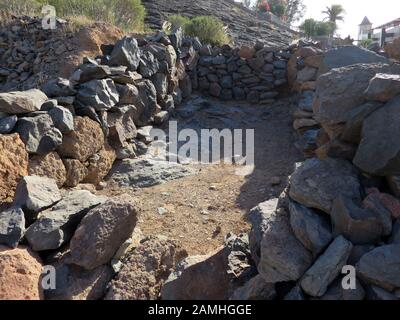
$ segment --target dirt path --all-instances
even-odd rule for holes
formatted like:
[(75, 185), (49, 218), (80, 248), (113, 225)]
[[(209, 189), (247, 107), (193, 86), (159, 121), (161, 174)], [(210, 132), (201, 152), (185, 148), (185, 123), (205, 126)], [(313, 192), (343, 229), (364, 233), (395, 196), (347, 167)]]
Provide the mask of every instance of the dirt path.
[(284, 188), (288, 175), (293, 172), (294, 164), (303, 158), (294, 146), (294, 138), (291, 119), (292, 99), (286, 98), (269, 106), (254, 106), (246, 104), (231, 103), (195, 98), (186, 103), (184, 107), (197, 109), (194, 116), (179, 120), (180, 127), (197, 128), (226, 128), (255, 129), (255, 167), (253, 172), (245, 177), (236, 175), (237, 166), (224, 164), (194, 166), (200, 171), (197, 175), (183, 178), (148, 188), (135, 190), (126, 189), (106, 190), (102, 192), (116, 194), (124, 192), (132, 193), (140, 204), (141, 213), (138, 226), (145, 235), (163, 235), (176, 240), (191, 255), (206, 254), (211, 252), (222, 244), (225, 236), (230, 232), (236, 233), (247, 232), (250, 227), (246, 220), (248, 210), (261, 202), (279, 195)]

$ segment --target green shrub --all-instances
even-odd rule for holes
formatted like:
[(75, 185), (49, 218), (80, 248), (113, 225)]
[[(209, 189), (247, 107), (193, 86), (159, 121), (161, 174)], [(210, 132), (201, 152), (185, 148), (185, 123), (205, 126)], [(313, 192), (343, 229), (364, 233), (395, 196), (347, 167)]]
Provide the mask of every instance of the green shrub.
[(22, 7), (22, 3), (26, 3), (28, 7), (34, 8), (29, 15), (40, 14), (40, 6), (47, 4), (51, 5), (56, 8), (57, 16), (64, 18), (69, 18), (77, 20), (75, 17), (79, 17), (79, 20), (96, 21), (108, 22), (117, 26), (126, 31), (143, 31), (144, 27), (144, 20), (146, 13), (146, 11), (140, 0), (35, 0), (0, 0), (0, 4), (5, 4), (1, 6), (12, 12), (21, 12), (21, 10), (15, 10), (11, 4), (15, 3)]
[(185, 27), (186, 25), (190, 23), (190, 19), (181, 15), (172, 15), (168, 17), (168, 22), (170, 22), (173, 28)]
[(38, 2), (34, 0), (0, 0), (0, 10), (3, 10), (8, 12), (14, 15), (20, 15), (35, 16), (39, 14), (40, 14), (41, 8), (41, 4)]
[(229, 37), (226, 32), (225, 26), (221, 20), (215, 17), (211, 16), (199, 16), (191, 19), (189, 23), (185, 25), (185, 31), (187, 35), (197, 37), (203, 42), (213, 45), (217, 45), (228, 44), (230, 41)]

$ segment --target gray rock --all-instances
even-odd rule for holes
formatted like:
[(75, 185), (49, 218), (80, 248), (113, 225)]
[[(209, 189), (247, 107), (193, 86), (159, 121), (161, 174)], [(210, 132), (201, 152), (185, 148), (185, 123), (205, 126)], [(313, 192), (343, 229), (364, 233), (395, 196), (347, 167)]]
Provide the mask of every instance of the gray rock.
[(277, 208), (278, 203), (278, 199), (274, 198), (259, 204), (259, 205), (250, 210), (249, 215), (249, 220), (252, 226), (251, 231), (249, 235), (249, 241), (252, 257), (256, 265), (259, 263), (261, 256), (260, 248), (263, 235), (267, 227), (266, 220), (263, 216), (268, 216), (269, 212), (274, 212)]
[(374, 285), (371, 285), (367, 287), (367, 300), (374, 300), (393, 301), (398, 300), (398, 297), (391, 293), (386, 290)]
[(235, 290), (233, 294), (229, 300), (273, 300), (276, 296), (275, 285), (270, 283), (265, 282), (263, 278), (259, 274), (250, 280), (243, 286)]
[(0, 212), (0, 244), (8, 246), (12, 248), (16, 248), (24, 235), (25, 231), (25, 221), (24, 212), (19, 208), (12, 207), (10, 209)]
[(158, 113), (154, 116), (154, 123), (158, 125), (160, 125), (167, 121), (169, 117), (169, 115), (168, 111), (162, 111)]
[(155, 75), (151, 77), (151, 80), (155, 88), (157, 95), (157, 100), (161, 100), (164, 99), (168, 92), (168, 79), (166, 74), (162, 73), (156, 73)]
[(351, 116), (350, 111), (360, 106), (365, 100), (365, 91), (369, 85), (369, 81), (378, 73), (389, 73), (400, 74), (400, 66), (393, 65), (391, 66), (383, 64), (359, 64), (332, 70), (328, 73), (323, 75), (318, 78), (316, 86), (316, 95), (313, 108), (314, 108), (315, 119), (319, 122), (328, 134), (332, 137), (335, 137), (342, 133), (340, 126), (347, 122)]
[(80, 66), (78, 72), (79, 72), (78, 81), (78, 82), (83, 83), (93, 80), (99, 79), (103, 79), (108, 77), (111, 75), (111, 71), (109, 66), (103, 65), (99, 65), (96, 63), (85, 63)]
[(47, 96), (41, 91), (37, 89), (33, 89), (25, 91), (17, 91), (2, 93), (0, 93), (0, 111), (9, 114), (23, 114), (32, 112), (40, 110), (43, 103), (48, 100)]
[(209, 91), (211, 96), (215, 97), (219, 97), (221, 94), (222, 89), (220, 85), (217, 83), (211, 83)]
[(221, 77), (223, 78), (221, 79), (220, 83), (222, 87), (223, 88), (227, 89), (231, 89), (233, 86), (233, 82), (232, 77), (228, 75), (228, 76)]
[(393, 230), (391, 238), (389, 239), (389, 243), (392, 244), (400, 244), (400, 219), (398, 219), (395, 223), (393, 227)]
[(101, 265), (106, 264), (111, 260), (123, 242), (130, 237), (137, 222), (137, 213), (135, 204), (129, 196), (125, 195), (117, 198), (110, 199), (93, 209), (83, 218), (70, 243), (71, 259), (71, 263), (84, 267), (86, 269), (91, 270)]
[(183, 29), (182, 27), (179, 27), (170, 34), (169, 37), (170, 40), (172, 45), (177, 53), (179, 55), (182, 44), (184, 34)]
[(315, 297), (319, 297), (324, 295), (328, 287), (332, 282), (340, 273), (343, 267), (346, 263), (352, 249), (352, 244), (343, 237), (342, 236), (338, 236), (327, 249), (316, 261), (310, 269), (305, 273), (300, 282), (302, 289), (308, 294)]
[(284, 298), (284, 300), (293, 301), (295, 301), (306, 300), (305, 296), (300, 286), (296, 285)]
[(56, 78), (50, 80), (44, 84), (41, 88), (44, 93), (49, 97), (53, 97), (70, 96), (74, 95), (76, 92), (68, 79), (60, 78)]
[(63, 133), (68, 133), (74, 130), (74, 122), (72, 113), (66, 108), (59, 106), (57, 106), (53, 108), (48, 112), (53, 121), (55, 127), (61, 131)]
[(127, 36), (121, 40), (116, 43), (113, 50), (111, 54), (109, 63), (113, 66), (120, 66), (122, 65), (127, 67), (131, 71), (136, 71), (139, 65), (140, 61), (140, 52), (137, 41), (135, 38)]
[(107, 287), (113, 276), (113, 272), (111, 267), (107, 265), (103, 265), (91, 270), (86, 270), (80, 267), (64, 263), (57, 263), (53, 265), (55, 266), (57, 283), (55, 290), (45, 290), (44, 292), (46, 300), (98, 300), (104, 297)]
[(142, 188), (160, 184), (168, 181), (177, 179), (194, 174), (193, 170), (180, 164), (170, 163), (166, 161), (162, 161), (147, 159), (127, 159), (115, 164), (109, 175), (108, 181), (113, 184), (123, 187), (137, 187)]
[(51, 206), (57, 202), (61, 200), (61, 195), (55, 180), (44, 177), (32, 176), (24, 176), (19, 182), (15, 193), (15, 197), (13, 203), (14, 207), (19, 207), (26, 211), (34, 213), (38, 213), (43, 210)]
[(384, 57), (373, 52), (358, 46), (350, 46), (342, 46), (328, 50), (325, 54), (321, 64), (319, 73), (322, 74), (327, 72), (335, 68), (339, 68), (362, 63), (366, 64), (379, 63), (387, 63), (390, 61)]
[(400, 175), (400, 142), (397, 138), (400, 133), (400, 126), (398, 126), (400, 119), (400, 96), (390, 101), (384, 106), (373, 113), (364, 121), (362, 133), (362, 139), (354, 158), (353, 163), (363, 171), (373, 175), (385, 176)]
[(330, 214), (332, 206), (332, 202), (340, 195), (346, 196), (352, 199), (360, 200), (360, 183), (355, 169), (347, 160), (327, 158), (323, 160), (314, 158), (307, 160), (299, 166), (290, 178), (290, 187), (289, 194), (292, 199), (305, 206), (318, 209)]
[(11, 132), (14, 128), (18, 120), (18, 118), (16, 115), (12, 115), (12, 116), (5, 117), (0, 119), (0, 134), (7, 134)]
[(373, 250), (376, 247), (373, 245), (354, 245), (352, 250), (348, 259), (348, 264), (354, 266), (357, 264), (363, 255)]
[(287, 61), (281, 60), (276, 60), (278, 61), (274, 61), (273, 64), (275, 68), (280, 69), (286, 69), (287, 67)]
[(317, 77), (318, 69), (310, 67), (305, 67), (297, 73), (297, 81), (301, 82), (314, 81), (315, 81)]
[[(362, 208), (358, 206), (350, 199), (340, 196), (334, 200), (331, 212), (331, 216), (334, 235), (342, 235), (344, 236), (355, 244), (361, 245), (366, 244), (373, 244), (379, 242), (381, 238), (385, 233), (384, 224), (380, 215), (376, 214), (374, 211)], [(390, 220), (390, 212), (386, 211), (386, 214)]]
[[(191, 256), (179, 263), (175, 271), (171, 273), (161, 290), (161, 296), (163, 300), (226, 300), (230, 298), (239, 285), (234, 281), (240, 277), (240, 269), (238, 273), (234, 272), (230, 269), (230, 265), (232, 254), (243, 253), (245, 257), (247, 253), (241, 252), (243, 243), (239, 243), (238, 248), (235, 242), (239, 239), (233, 236), (224, 247), (209, 255), (203, 256)], [(247, 269), (250, 269), (245, 258), (244, 263)], [(218, 282), (218, 286), (214, 285)]]
[(348, 120), (347, 121), (341, 138), (345, 141), (357, 144), (359, 144), (361, 140), (361, 137), (364, 120), (370, 115), (384, 105), (379, 102), (367, 102), (349, 112)]
[(141, 75), (146, 78), (150, 78), (151, 77), (158, 72), (159, 68), (160, 68), (158, 60), (157, 60), (151, 52), (146, 50), (142, 53), (138, 70)]
[(311, 209), (305, 207), (295, 202), (291, 201), (289, 205), (290, 215), (290, 223), (294, 233), (299, 241), (303, 244), (305, 248), (312, 252), (314, 257), (317, 257), (321, 251), (325, 249), (332, 240), (331, 228), (328, 222), (320, 215)]
[(385, 74), (379, 73), (373, 78), (371, 80), (368, 87), (365, 92), (365, 96), (367, 100), (371, 100), (375, 101), (386, 102), (390, 100), (396, 96), (400, 94), (400, 75)]
[(361, 258), (356, 267), (357, 269), (357, 274), (364, 280), (369, 283), (373, 284), (390, 291), (400, 287), (400, 244), (393, 244), (389, 245), (385, 245), (377, 248), (367, 253)]
[(119, 102), (119, 96), (116, 88), (114, 82), (110, 79), (104, 79), (102, 80), (94, 80), (81, 84), (79, 87), (78, 93), (76, 98), (76, 102), (83, 106), (89, 106), (93, 107), (97, 111), (109, 110)]
[(53, 121), (49, 114), (44, 113), (34, 117), (24, 117), (19, 119), (16, 126), (15, 131), (19, 133), (21, 140), (25, 143), (27, 152), (31, 154), (35, 154), (44, 155), (54, 150), (62, 144), (62, 133), (58, 129), (54, 127)]
[(390, 190), (396, 197), (400, 198), (400, 176), (387, 176), (386, 178), (389, 185)]
[(338, 278), (329, 288), (327, 292), (321, 297), (321, 300), (332, 300), (339, 301), (337, 300), (349, 301), (353, 301), (364, 300), (365, 296), (365, 291), (360, 282), (356, 278), (356, 288), (354, 289), (343, 289), (342, 283), (342, 279)]
[(129, 105), (117, 108), (116, 108), (111, 112), (107, 112), (106, 116), (106, 120), (109, 134), (108, 135), (108, 140), (113, 148), (124, 147), (127, 142), (135, 138), (137, 134), (137, 130), (134, 122), (136, 117), (137, 109), (133, 106)]
[(258, 267), (258, 271), (265, 281), (269, 283), (273, 283), (298, 280), (310, 266), (312, 263), (312, 256), (296, 238), (291, 229), (287, 212), (283, 209), (278, 209), (272, 210), (271, 204), (267, 202), (266, 204), (260, 204), (257, 210), (262, 210), (262, 229), (264, 229), (260, 248), (261, 258)]
[(61, 201), (51, 208), (41, 213), (39, 217), (27, 230), (25, 236), (33, 250), (38, 251), (57, 249), (61, 247), (61, 245), (69, 241), (72, 237), (79, 223), (89, 210), (106, 201), (106, 197), (98, 197), (85, 190), (79, 190), (75, 191), (72, 191), (65, 196)]

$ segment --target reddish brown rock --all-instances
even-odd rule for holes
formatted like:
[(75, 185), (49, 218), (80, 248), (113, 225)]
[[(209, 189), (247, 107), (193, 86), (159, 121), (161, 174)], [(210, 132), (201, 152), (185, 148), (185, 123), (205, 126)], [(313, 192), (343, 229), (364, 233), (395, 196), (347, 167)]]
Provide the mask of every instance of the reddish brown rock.
[(63, 159), (63, 162), (66, 169), (66, 180), (64, 185), (67, 187), (74, 187), (78, 185), (86, 176), (88, 172), (88, 171), (85, 165), (80, 162), (79, 160), (71, 159)]
[(161, 288), (168, 276), (173, 270), (179, 256), (178, 250), (175, 243), (169, 240), (158, 238), (146, 238), (139, 246), (136, 250), (132, 252), (126, 260), (119, 274), (112, 282), (109, 291), (106, 296), (106, 300), (146, 300), (150, 299), (154, 300), (159, 298)]
[(56, 152), (52, 152), (44, 156), (34, 156), (30, 159), (29, 164), (29, 175), (34, 175), (38, 176), (47, 177), (55, 180), (59, 189), (63, 186), (66, 180), (66, 170), (64, 164), (59, 156)]
[(369, 196), (364, 200), (368, 202), (368, 199), (371, 199), (371, 197), (377, 197), (383, 206), (388, 210), (389, 210), (393, 219), (399, 219), (400, 217), (400, 201), (396, 198), (389, 194), (379, 192), (379, 190), (375, 188), (372, 188), (367, 190)]
[(0, 300), (39, 300), (43, 298), (43, 293), (40, 282), (41, 278), (42, 266), (40, 260), (27, 249), (23, 247), (16, 248), (11, 250), (5, 246), (0, 246)]
[(98, 152), (104, 146), (104, 134), (99, 124), (87, 117), (75, 117), (74, 120), (75, 131), (64, 135), (62, 145), (57, 149), (60, 156), (64, 158), (70, 158), (79, 160), (84, 162), (90, 157)]
[(3, 202), (10, 202), (14, 195), (17, 184), (21, 177), (28, 175), (28, 154), (26, 151), (25, 146), (17, 133), (10, 135), (0, 135), (0, 204)]
[(256, 51), (254, 47), (250, 47), (245, 45), (241, 47), (239, 51), (239, 56), (244, 59), (249, 59), (253, 58), (254, 55)]
[(97, 184), (102, 181), (104, 177), (108, 174), (116, 158), (116, 151), (107, 144), (106, 143), (100, 151), (100, 152), (89, 158), (88, 162), (89, 164), (87, 168), (88, 170), (87, 176), (85, 177), (84, 182), (87, 183)]

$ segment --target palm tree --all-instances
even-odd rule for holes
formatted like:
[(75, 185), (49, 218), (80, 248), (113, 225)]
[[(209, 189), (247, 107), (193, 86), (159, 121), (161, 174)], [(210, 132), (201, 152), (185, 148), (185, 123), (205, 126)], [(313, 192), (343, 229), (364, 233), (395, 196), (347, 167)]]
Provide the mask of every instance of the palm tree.
[(344, 21), (344, 16), (342, 16), (346, 13), (345, 10), (342, 5), (336, 4), (332, 5), (330, 6), (332, 7), (327, 7), (325, 11), (322, 11), (322, 13), (327, 15), (327, 17), (323, 20), (327, 20), (333, 24), (334, 26), (333, 34), (336, 31), (337, 27), (337, 21)]

